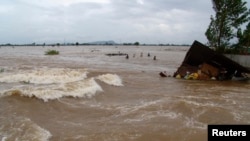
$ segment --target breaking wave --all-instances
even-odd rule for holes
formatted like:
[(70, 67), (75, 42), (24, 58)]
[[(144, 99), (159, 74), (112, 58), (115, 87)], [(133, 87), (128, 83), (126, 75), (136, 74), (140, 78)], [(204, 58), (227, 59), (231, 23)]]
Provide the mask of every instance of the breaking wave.
[(123, 86), (122, 81), (118, 75), (114, 74), (103, 74), (105, 75), (100, 75), (96, 78), (99, 79), (101, 81), (106, 83), (110, 85), (119, 86)]
[(102, 87), (94, 80), (97, 79), (104, 82), (109, 85), (118, 86), (122, 86), (122, 80), (118, 75), (114, 74), (105, 74), (94, 77), (87, 78), (87, 70), (58, 69), (39, 69), (41, 70), (25, 71), (21, 71), (15, 74), (8, 73), (4, 73), (0, 74), (0, 82), (5, 83), (17, 83), (10, 89), (0, 92), (0, 95), (4, 96), (7, 95), (17, 95), (29, 97), (35, 97), (42, 100), (46, 102), (50, 100), (58, 99), (62, 97), (87, 98), (91, 98), (99, 92), (103, 91)]
[(17, 82), (31, 83), (40, 84), (46, 84), (61, 83), (65, 83), (77, 81), (85, 79), (87, 76), (87, 71), (85, 70), (78, 70), (54, 68), (46, 69), (48, 68), (44, 68), (42, 69), (27, 71), (20, 71), (16, 74), (10, 73), (4, 73), (0, 74), (0, 82), (10, 83)]
[(36, 98), (44, 100), (46, 103), (48, 100), (52, 100), (57, 99), (63, 97), (80, 97), (78, 98), (85, 97), (90, 98), (94, 96), (98, 91), (102, 91), (102, 88), (97, 84), (93, 78), (82, 81), (81, 81), (66, 83), (57, 85), (43, 86), (29, 86), (15, 87), (10, 90), (8, 90), (5, 92), (3, 92), (7, 95), (20, 95), (30, 97), (36, 97)]

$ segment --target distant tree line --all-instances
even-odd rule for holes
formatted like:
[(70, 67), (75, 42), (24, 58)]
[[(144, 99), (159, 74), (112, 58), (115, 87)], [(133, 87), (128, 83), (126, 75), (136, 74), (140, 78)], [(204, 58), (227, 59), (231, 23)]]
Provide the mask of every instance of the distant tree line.
[(33, 43), (29, 44), (13, 44), (9, 43), (5, 44), (0, 44), (0, 46), (50, 46), (54, 47), (65, 46), (81, 46), (98, 45), (105, 45), (103, 46), (107, 45), (109, 46), (111, 45), (115, 45), (132, 46), (141, 46), (139, 45), (146, 46), (191, 46), (188, 44), (169, 44), (171, 43), (163, 44), (142, 44), (138, 42), (130, 43), (114, 44), (108, 44), (110, 43), (103, 44), (87, 43), (81, 43), (77, 42), (75, 43), (52, 43), (48, 44), (44, 43), (40, 44)]

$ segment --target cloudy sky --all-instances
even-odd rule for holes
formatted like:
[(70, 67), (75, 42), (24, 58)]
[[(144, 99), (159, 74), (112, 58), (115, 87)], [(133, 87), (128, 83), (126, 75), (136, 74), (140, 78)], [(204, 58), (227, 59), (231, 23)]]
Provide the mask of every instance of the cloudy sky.
[(162, 43), (191, 44), (195, 39), (204, 43), (208, 42), (204, 34), (210, 21), (210, 16), (215, 13), (212, 8), (211, 0), (0, 0), (0, 44), (9, 43), (17, 44), (30, 43), (53, 43), (76, 42), (82, 43), (96, 41), (113, 40), (118, 43), (136, 42), (137, 41), (141, 43)]

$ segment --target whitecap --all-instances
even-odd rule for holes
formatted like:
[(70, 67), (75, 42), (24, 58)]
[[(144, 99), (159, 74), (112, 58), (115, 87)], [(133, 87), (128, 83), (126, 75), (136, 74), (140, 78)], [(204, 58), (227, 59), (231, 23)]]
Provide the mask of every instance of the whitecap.
[(122, 81), (122, 80), (118, 75), (114, 74), (102, 74), (104, 75), (100, 75), (95, 79), (97, 79), (107, 84), (115, 86), (123, 86)]
[(65, 83), (77, 81), (87, 78), (87, 71), (83, 69), (73, 70), (74, 69), (56, 68), (41, 68), (43, 69), (39, 69), (27, 71), (28, 70), (23, 71), (21, 70), (16, 73), (15, 74), (6, 72), (2, 73), (0, 73), (0, 82), (10, 83), (19, 82), (27, 83), (44, 84), (63, 83)]
[(99, 92), (103, 91), (102, 87), (94, 80), (99, 80), (110, 85), (117, 86), (122, 86), (122, 80), (118, 75), (114, 74), (104, 74), (97, 77), (87, 78), (87, 73), (86, 69), (78, 69), (56, 68), (39, 68), (41, 69), (29, 70), (19, 70), (16, 72), (5, 72), (0, 74), (0, 82), (7, 83), (13, 83), (13, 88), (7, 89), (0, 91), (0, 97), (12, 95), (17, 95), (29, 97), (34, 97), (42, 100), (46, 102), (50, 100), (54, 100), (63, 97), (86, 98), (91, 98)]
[(59, 84), (48, 85), (38, 86), (23, 86), (15, 87), (11, 89), (4, 92), (4, 95), (18, 95), (30, 97), (35, 97), (39, 99), (41, 99), (46, 102), (49, 100), (60, 99), (58, 98), (65, 97), (76, 97), (80, 98), (83, 97), (90, 98), (94, 96), (98, 91), (103, 91), (101, 87), (98, 85), (94, 79), (95, 78), (91, 78), (85, 80), (74, 82)]

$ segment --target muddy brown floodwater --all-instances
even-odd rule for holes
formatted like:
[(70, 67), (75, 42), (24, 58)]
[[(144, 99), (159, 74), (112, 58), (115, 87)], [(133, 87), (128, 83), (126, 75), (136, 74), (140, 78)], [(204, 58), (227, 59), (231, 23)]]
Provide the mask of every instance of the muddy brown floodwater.
[[(249, 93), (250, 83), (233, 81), (209, 81), (183, 80), (170, 77), (163, 78), (159, 76), (159, 72), (164, 71), (171, 75), (178, 69), (189, 47), (139, 46), (63, 46), (59, 47), (0, 47), (0, 140), (5, 141), (19, 140), (44, 141), (122, 141), (203, 141), (207, 140), (207, 124), (250, 124), (250, 97)], [(59, 55), (51, 56), (43, 55), (49, 49), (59, 50)], [(129, 60), (123, 56), (106, 56), (107, 53), (120, 53), (129, 53)], [(152, 59), (156, 55), (156, 60)]]

